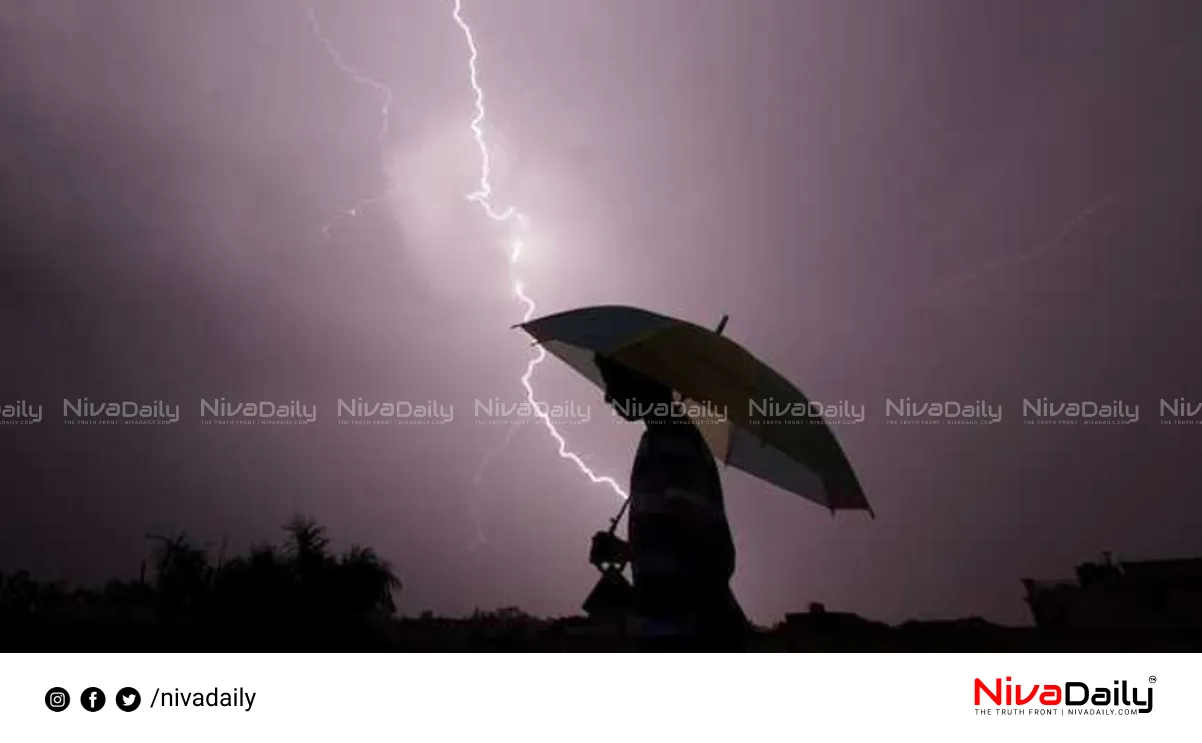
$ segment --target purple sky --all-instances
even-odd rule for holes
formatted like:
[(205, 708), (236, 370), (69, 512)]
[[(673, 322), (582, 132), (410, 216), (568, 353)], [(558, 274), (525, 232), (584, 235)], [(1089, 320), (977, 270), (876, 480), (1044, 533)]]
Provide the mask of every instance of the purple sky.
[[(770, 621), (813, 600), (885, 620), (978, 614), (1000, 621), (1027, 621), (1019, 578), (1061, 576), (1107, 549), (1129, 559), (1202, 554), (1195, 458), (1202, 426), (1158, 426), (1159, 398), (1202, 396), (1196, 328), (1202, 173), (1202, 51), (1195, 39), (1202, 12), (1197, 3), (722, 0), (464, 0), (476, 36), (496, 161), (497, 203), (518, 205), (533, 222), (519, 271), (542, 314), (593, 303), (631, 304), (707, 324), (730, 312), (729, 334), (792, 379), (813, 399), (866, 404), (868, 420), (836, 429), (879, 517), (839, 516), (730, 472), (724, 487), (739, 555), (735, 591), (755, 619)], [(11, 1), (0, 5), (0, 398), (45, 404), (47, 420), (36, 426), (0, 426), (0, 567), (87, 582), (136, 573), (152, 532), (180, 530), (232, 551), (278, 535), (278, 525), (300, 510), (327, 524), (337, 544), (370, 543), (395, 564), (406, 584), (401, 610), (459, 613), (514, 604), (534, 613), (574, 613), (594, 581), (587, 540), (616, 510), (616, 498), (559, 459), (544, 429), (524, 425), (474, 482), (482, 458), (505, 440), (507, 428), (473, 421), (473, 399), (519, 400), (528, 339), (509, 328), (523, 313), (510, 291), (504, 232), (463, 199), (477, 178), (465, 42), (446, 0), (313, 0), (325, 32), (349, 64), (394, 91), (387, 139), (380, 152), (380, 97), (335, 66), (299, 2)], [(595, 391), (550, 360), (534, 377), (543, 399), (591, 406), (592, 421), (562, 431), (598, 471), (626, 481), (639, 430), (613, 423)], [(213, 428), (197, 424), (200, 397), (316, 403), (319, 423), (306, 427)], [(180, 403), (183, 421), (171, 427), (71, 427), (60, 424), (63, 397)], [(882, 419), (885, 398), (996, 401), (1006, 417), (998, 426), (887, 426)], [(338, 427), (337, 398), (436, 400), (456, 407), (447, 426)], [(1140, 404), (1137, 426), (1022, 426), (1020, 400), (1041, 397)], [(331, 217), (392, 184), (392, 196), (322, 235)]]

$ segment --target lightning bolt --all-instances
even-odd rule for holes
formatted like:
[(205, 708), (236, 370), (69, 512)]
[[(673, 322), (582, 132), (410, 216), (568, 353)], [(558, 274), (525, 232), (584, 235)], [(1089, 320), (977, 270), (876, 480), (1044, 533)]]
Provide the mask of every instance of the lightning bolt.
[(1031, 249), (1013, 256), (994, 259), (981, 265), (975, 269), (959, 276), (945, 284), (940, 294), (960, 288), (994, 272), (1016, 267), (1037, 259), (1050, 252), (1058, 249), (1065, 243), (1066, 239), (1094, 216), (1098, 211), (1117, 199), (1113, 196), (1107, 195), (1088, 205), (1084, 209), (1063, 225), (1062, 229), (1056, 237)]
[[(508, 244), (509, 275), (514, 295), (523, 307), (522, 322), (530, 321), (537, 309), (537, 304), (527, 293), (516, 271), (524, 246), (522, 237), (530, 231), (530, 220), (514, 206), (499, 208), (493, 204), (492, 158), (484, 131), (487, 121), (483, 90), (479, 82), (479, 53), (472, 30), (464, 18), (461, 0), (453, 0), (452, 18), (462, 32), (469, 51), (468, 80), (474, 95), (473, 116), (469, 123), (472, 138), (481, 158), (477, 188), (465, 197), (479, 206), (488, 218), (508, 229), (510, 236)], [(378, 141), (383, 157), (391, 127), (391, 107), (394, 97), (393, 91), (385, 84), (361, 72), (345, 60), (324, 30), (316, 11), (308, 0), (302, 2), (306, 11), (312, 33), (337, 68), (355, 83), (372, 89), (380, 98)], [(598, 475), (576, 454), (571, 451), (546, 411), (537, 402), (532, 379), (535, 370), (548, 355), (540, 345), (519, 379), (526, 395), (526, 399), (556, 444), (558, 456), (572, 463), (593, 484), (606, 486), (624, 500), (628, 495), (613, 477)], [(338, 215), (323, 227), (323, 232), (328, 239), (335, 225), (342, 219), (358, 217), (366, 208), (382, 202), (396, 191), (390, 181), (386, 189), (341, 210)], [(486, 454), (473, 479), (478, 483), (491, 459), (500, 454), (513, 438), (516, 428), (512, 426), (500, 448)], [(480, 543), (485, 541), (477, 523)]]
[(478, 485), (483, 482), (485, 472), (492, 460), (506, 449), (517, 432), (520, 424), (516, 422), (510, 424), (504, 438), (500, 444), (493, 449), (488, 451), (482, 459), (473, 477), (473, 481)]
[[(524, 244), (522, 238), (530, 229), (529, 219), (513, 205), (500, 209), (493, 204), (492, 161), (484, 130), (487, 120), (484, 91), (479, 81), (479, 52), (472, 29), (463, 17), (462, 0), (453, 0), (452, 17), (462, 32), (469, 51), (468, 68), (468, 81), (474, 95), (473, 116), (469, 124), (473, 140), (480, 155), (480, 171), (476, 190), (466, 195), (468, 200), (480, 206), (488, 218), (507, 228), (511, 236), (509, 243), (509, 266), (513, 292), (524, 308), (522, 322), (530, 321), (537, 309), (536, 303), (525, 291), (524, 286), (517, 274), (517, 266)], [(540, 345), (534, 357), (528, 362), (520, 381), (526, 393), (526, 399), (556, 444), (559, 457), (569, 461), (594, 484), (607, 486), (621, 498), (626, 499), (628, 495), (612, 477), (598, 475), (576, 454), (570, 451), (566, 441), (556, 428), (548, 413), (537, 402), (532, 382), (533, 371), (546, 359), (547, 351)]]
[[(335, 45), (325, 32), (316, 13), (309, 0), (303, 0), (302, 4), (306, 11), (312, 34), (325, 50), (335, 66), (355, 83), (372, 89), (380, 98), (380, 125), (377, 135), (377, 140), (382, 158), (391, 128), (391, 107), (394, 96), (393, 91), (386, 85), (364, 74), (345, 61)], [(359, 217), (365, 209), (382, 202), (394, 192), (395, 187), (389, 180), (389, 185), (382, 191), (374, 195), (363, 198), (349, 207), (340, 209), (338, 214), (323, 226), (323, 234), (328, 240), (332, 235), (332, 230), (340, 220)]]
[[(473, 482), (477, 487), (483, 483), (485, 473), (494, 458), (503, 453), (508, 447), (520, 427), (518, 421), (509, 425), (506, 435), (498, 445), (485, 453), (480, 462), (473, 477)], [(469, 549), (475, 549), (480, 546), (487, 544), (488, 542), (481, 523), (479, 503), (473, 500), (469, 507), (477, 530), (476, 542), (469, 545)]]

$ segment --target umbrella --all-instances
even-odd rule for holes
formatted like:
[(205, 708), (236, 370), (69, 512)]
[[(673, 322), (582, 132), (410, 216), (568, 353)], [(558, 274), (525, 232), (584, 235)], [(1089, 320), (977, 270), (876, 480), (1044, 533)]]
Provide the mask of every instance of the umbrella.
[(684, 405), (678, 406), (697, 423), (717, 461), (745, 472), (832, 510), (872, 510), (849, 462), (829, 425), (819, 416), (813, 416), (811, 403), (793, 384), (722, 333), (726, 318), (716, 330), (637, 308), (624, 306), (593, 306), (546, 316), (519, 324), (537, 343), (602, 389), (606, 386), (593, 357), (599, 353), (674, 390)]

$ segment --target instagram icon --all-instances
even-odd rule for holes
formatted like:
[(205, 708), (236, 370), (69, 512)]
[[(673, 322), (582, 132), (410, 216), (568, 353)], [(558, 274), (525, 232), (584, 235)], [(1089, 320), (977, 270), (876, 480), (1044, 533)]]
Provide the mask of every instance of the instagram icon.
[(60, 687), (54, 687), (47, 692), (45, 696), (45, 701), (46, 705), (51, 711), (58, 712), (65, 710), (70, 705), (70, 695), (66, 690)]

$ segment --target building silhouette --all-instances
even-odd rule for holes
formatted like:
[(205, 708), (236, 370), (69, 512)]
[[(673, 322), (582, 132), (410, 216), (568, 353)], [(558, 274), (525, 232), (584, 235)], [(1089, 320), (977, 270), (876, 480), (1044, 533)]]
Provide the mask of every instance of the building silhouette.
[(1202, 558), (1115, 562), (1107, 552), (1102, 563), (1083, 563), (1076, 568), (1076, 581), (1043, 581), (1025, 578), (1026, 598), (1039, 629), (1057, 632), (1147, 630), (1193, 632), (1202, 630)]

